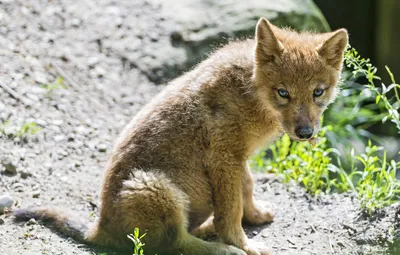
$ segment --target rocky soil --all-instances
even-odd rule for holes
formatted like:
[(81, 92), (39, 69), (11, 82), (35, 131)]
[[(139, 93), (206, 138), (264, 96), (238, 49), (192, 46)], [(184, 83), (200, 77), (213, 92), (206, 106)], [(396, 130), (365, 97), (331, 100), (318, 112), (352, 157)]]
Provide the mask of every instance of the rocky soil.
[[(103, 168), (116, 137), (130, 118), (164, 86), (154, 84), (168, 73), (158, 62), (157, 54), (175, 56), (171, 44), (171, 38), (179, 39), (182, 34), (168, 21), (163, 11), (164, 6), (151, 1), (109, 0), (0, 0), (0, 96), (0, 201), (0, 254), (90, 254), (104, 252), (78, 243), (56, 234), (32, 220), (24, 224), (14, 222), (4, 211), (6, 207), (16, 208), (37, 205), (58, 206), (87, 221), (95, 221), (98, 210)], [(257, 174), (256, 195), (258, 199), (267, 201), (275, 208), (277, 216), (275, 223), (261, 227), (245, 227), (249, 236), (267, 244), (275, 254), (385, 254), (389, 238), (398, 233), (394, 221), (399, 209), (395, 206), (389, 208), (370, 221), (361, 215), (357, 200), (351, 194), (325, 195), (318, 198), (311, 198), (298, 186), (291, 184), (283, 184), (275, 177)], [(184, 68), (173, 69), (175, 74), (189, 66), (183, 59)], [(157, 51), (161, 45), (165, 45), (164, 50)]]

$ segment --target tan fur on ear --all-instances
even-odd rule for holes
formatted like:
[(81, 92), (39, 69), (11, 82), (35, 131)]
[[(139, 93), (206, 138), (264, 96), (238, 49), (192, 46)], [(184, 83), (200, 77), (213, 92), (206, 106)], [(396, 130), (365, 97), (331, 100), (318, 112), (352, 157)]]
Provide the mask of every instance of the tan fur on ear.
[(328, 64), (332, 66), (336, 69), (339, 70), (342, 64), (344, 51), (348, 43), (348, 34), (346, 29), (340, 29), (328, 34), (330, 36), (323, 43), (316, 48), (318, 53), (326, 62)]
[(264, 18), (260, 18), (257, 24), (256, 29), (256, 36), (255, 34), (256, 42), (256, 61), (267, 62), (271, 61), (282, 53), (284, 49), (282, 43), (278, 41), (273, 31), (272, 26), (273, 26), (269, 21)]

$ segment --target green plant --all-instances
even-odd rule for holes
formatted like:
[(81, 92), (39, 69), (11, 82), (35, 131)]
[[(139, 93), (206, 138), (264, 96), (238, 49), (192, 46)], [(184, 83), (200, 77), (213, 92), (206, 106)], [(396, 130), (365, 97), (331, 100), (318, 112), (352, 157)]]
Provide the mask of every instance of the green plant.
[(63, 83), (63, 78), (60, 76), (59, 75), (53, 83), (46, 84), (42, 84), (41, 87), (45, 89), (49, 95), (52, 91), (60, 89), (64, 89), (66, 88), (64, 84)]
[(0, 135), (6, 135), (6, 131), (5, 130), (8, 125), (9, 127), (10, 121), (8, 120), (4, 121), (6, 122), (0, 123)]
[[(396, 171), (400, 166), (400, 162), (396, 162), (393, 160), (387, 163), (386, 156), (386, 151), (381, 147), (374, 145), (369, 141), (364, 153), (354, 158), (362, 163), (362, 169), (358, 171), (358, 168), (354, 162), (352, 164), (353, 169), (351, 171), (351, 175), (347, 178), (353, 182), (362, 208), (370, 215), (377, 209), (387, 206), (399, 201), (400, 189), (400, 183), (396, 178)], [(382, 159), (376, 154), (380, 151), (383, 151)]]
[(134, 246), (134, 250), (133, 255), (143, 255), (144, 253), (143, 247), (145, 246), (141, 239), (146, 235), (146, 233), (142, 235), (139, 234), (139, 229), (137, 228), (136, 227), (131, 235), (130, 233), (127, 237), (133, 242)]
[[(134, 250), (132, 255), (144, 255), (144, 251), (143, 247), (146, 245), (143, 243), (142, 244), (142, 239), (146, 234), (147, 233), (140, 235), (139, 230), (139, 228), (135, 228), (132, 234), (127, 235), (128, 238), (133, 242), (134, 246)], [(93, 255), (107, 255), (107, 253), (103, 253), (99, 254), (93, 253)]]
[[(342, 75), (339, 86), (340, 90), (339, 96), (335, 101), (326, 111), (324, 115), (326, 125), (332, 125), (333, 129), (326, 134), (328, 138), (328, 144), (333, 147), (337, 148), (341, 146), (351, 148), (354, 141), (358, 141), (365, 143), (369, 140), (379, 142), (380, 138), (367, 130), (367, 129), (381, 121), (388, 114), (383, 103), (375, 100), (376, 92), (369, 87), (374, 86), (374, 82), (380, 81), (380, 77), (376, 75), (377, 69), (370, 64), (368, 59), (361, 58), (356, 50), (348, 45), (344, 58), (346, 68), (343, 69)], [(346, 160), (350, 160), (350, 149), (343, 152)]]
[[(365, 86), (367, 89), (375, 95), (375, 101), (377, 105), (382, 101), (386, 111), (386, 116), (382, 118), (383, 123), (384, 122), (389, 119), (395, 124), (399, 134), (400, 134), (400, 117), (398, 111), (400, 107), (400, 97), (399, 95), (400, 85), (396, 83), (395, 79), (393, 74), (387, 66), (385, 67), (392, 83), (387, 87), (383, 82), (379, 82), (382, 88), (380, 88), (375, 85), (375, 81), (382, 81), (381, 77), (376, 76), (377, 68), (371, 64), (369, 59), (365, 59), (361, 57), (355, 49), (350, 47), (347, 51), (345, 56), (345, 60), (346, 66), (353, 69), (353, 76), (362, 75), (366, 77), (368, 82)], [(394, 96), (390, 96), (390, 92), (393, 90), (394, 92)]]
[(328, 143), (331, 147), (338, 148), (342, 151), (342, 159), (347, 167), (351, 158), (350, 149), (344, 150), (342, 148), (351, 148), (355, 141), (366, 143), (369, 139), (378, 144), (381, 140), (379, 136), (367, 130), (375, 124), (375, 129), (383, 119), (384, 122), (389, 119), (397, 123), (397, 132), (395, 127), (385, 126), (385, 133), (393, 135), (399, 132), (398, 110), (400, 105), (399, 96), (399, 85), (395, 83), (394, 76), (387, 67), (386, 69), (392, 83), (386, 87), (381, 78), (377, 74), (377, 68), (372, 65), (369, 59), (362, 58), (356, 50), (348, 46), (344, 58), (345, 66), (339, 87), (341, 88), (340, 95), (324, 114), (325, 118), (325, 123), (333, 127), (332, 131), (327, 132)]
[[(363, 169), (358, 172), (353, 156), (351, 165), (350, 178), (354, 184), (363, 209), (370, 214), (375, 210), (399, 201), (400, 188), (400, 184), (396, 177), (396, 170), (400, 167), (400, 163), (393, 160), (387, 163), (386, 152), (383, 147), (378, 147), (369, 140), (368, 145), (365, 149), (365, 153), (355, 157), (358, 161), (362, 163)], [(399, 115), (400, 101), (399, 93), (400, 87), (396, 82), (393, 74), (387, 66), (385, 67), (390, 79), (391, 83), (388, 87), (383, 83), (381, 77), (377, 76), (377, 68), (371, 64), (369, 59), (362, 58), (355, 49), (349, 46), (345, 55), (345, 63), (347, 67), (352, 69), (353, 77), (360, 76), (364, 76), (368, 82), (364, 86), (369, 95), (375, 97), (375, 105), (383, 105), (385, 111), (379, 117), (383, 116), (381, 119), (383, 123), (389, 120), (395, 124), (398, 133), (400, 134), (400, 119)], [(381, 157), (378, 156), (378, 151), (382, 151)], [(376, 86), (377, 82), (381, 87)], [(354, 157), (354, 149), (352, 153)]]
[(21, 138), (27, 134), (32, 135), (36, 134), (37, 132), (41, 130), (41, 128), (37, 126), (38, 125), (34, 122), (23, 122), (21, 126), (17, 131), (16, 136)]
[(318, 142), (313, 146), (306, 142), (297, 142), (291, 141), (288, 135), (285, 135), (274, 144), (269, 147), (273, 158), (265, 159), (265, 152), (261, 152), (255, 155), (250, 161), (251, 167), (259, 170), (263, 169), (269, 172), (277, 173), (283, 176), (284, 182), (288, 182), (292, 179), (300, 184), (311, 194), (318, 194), (325, 191), (329, 191), (336, 180), (331, 178), (330, 168), (331, 162), (331, 156), (338, 153), (334, 148), (327, 148), (327, 140), (324, 136), (325, 132), (331, 128), (330, 126), (326, 126), (321, 131), (319, 135)]
[[(370, 214), (375, 210), (392, 204), (399, 201), (400, 189), (400, 184), (396, 177), (396, 172), (397, 168), (400, 168), (400, 162), (390, 161), (390, 165), (386, 161), (386, 151), (384, 151), (384, 155), (382, 159), (373, 155), (374, 150), (378, 147), (369, 145), (367, 148), (367, 154), (363, 154), (356, 158), (363, 163), (364, 170), (361, 174), (361, 178), (357, 181), (357, 191), (362, 207)], [(379, 147), (381, 151), (384, 148)]]
[[(18, 127), (19, 126), (14, 127), (10, 127), (10, 123), (12, 123), (8, 120), (0, 124), (0, 135), (3, 136), (8, 136), (12, 138), (17, 137), (22, 138), (26, 136), (27, 135), (34, 135), (39, 131), (42, 129), (34, 122), (24, 122)], [(6, 130), (9, 126), (11, 130), (7, 133)]]

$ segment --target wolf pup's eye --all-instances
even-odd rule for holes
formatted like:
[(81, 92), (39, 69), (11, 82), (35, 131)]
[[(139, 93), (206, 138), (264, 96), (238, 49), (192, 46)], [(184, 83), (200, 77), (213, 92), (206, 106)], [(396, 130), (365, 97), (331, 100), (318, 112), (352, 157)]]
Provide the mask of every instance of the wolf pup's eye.
[(289, 92), (286, 90), (282, 89), (278, 89), (278, 93), (280, 97), (281, 96), (283, 98), (289, 98)]
[(322, 89), (316, 88), (318, 89), (315, 89), (313, 94), (314, 94), (315, 97), (317, 97), (321, 96), (324, 92), (324, 90)]

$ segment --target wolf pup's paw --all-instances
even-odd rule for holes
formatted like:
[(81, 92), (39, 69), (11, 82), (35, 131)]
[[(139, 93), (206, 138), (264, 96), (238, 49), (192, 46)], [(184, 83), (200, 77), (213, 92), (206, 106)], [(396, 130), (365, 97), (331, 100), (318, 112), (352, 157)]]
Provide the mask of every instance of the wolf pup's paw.
[(244, 249), (247, 255), (270, 255), (270, 254), (267, 248), (260, 245), (251, 245), (253, 246), (248, 246), (244, 247)]
[(245, 211), (244, 219), (243, 217), (244, 222), (254, 225), (259, 225), (272, 222), (274, 219), (275, 215), (272, 210), (270, 210), (267, 206), (267, 205), (260, 201), (256, 201), (255, 204), (255, 208), (251, 209), (253, 210)]
[(246, 251), (247, 255), (271, 255), (268, 248), (262, 244), (258, 242), (256, 242), (252, 240), (248, 240), (248, 245), (243, 249)]

